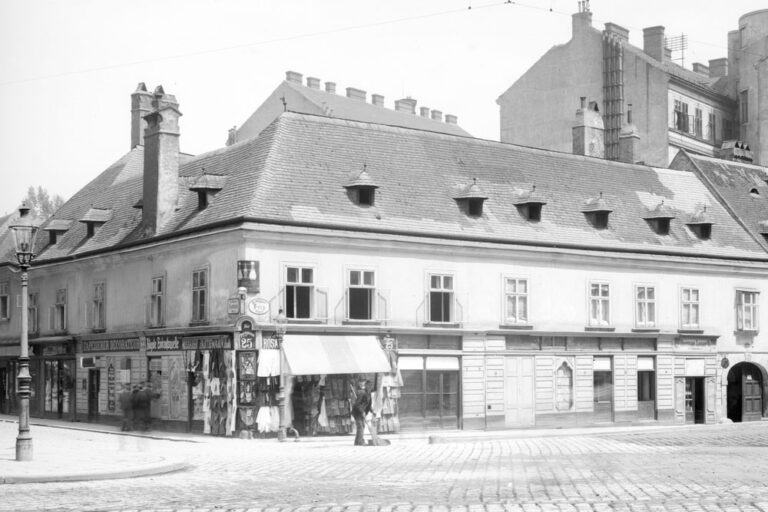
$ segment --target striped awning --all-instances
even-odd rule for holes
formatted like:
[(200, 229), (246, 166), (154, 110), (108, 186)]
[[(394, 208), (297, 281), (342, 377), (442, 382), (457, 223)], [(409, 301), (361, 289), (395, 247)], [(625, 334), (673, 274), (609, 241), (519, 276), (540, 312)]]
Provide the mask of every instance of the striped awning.
[(348, 374), (367, 373), (384, 373), (392, 371), (389, 362), (375, 336), (332, 336), (310, 335), (284, 335), (283, 346), (287, 367), (286, 373), (290, 375)]

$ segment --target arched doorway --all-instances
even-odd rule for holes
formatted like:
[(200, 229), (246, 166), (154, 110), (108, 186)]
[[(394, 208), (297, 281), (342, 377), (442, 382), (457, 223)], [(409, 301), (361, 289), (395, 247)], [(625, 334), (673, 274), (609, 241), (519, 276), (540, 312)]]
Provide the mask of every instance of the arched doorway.
[(763, 416), (768, 403), (766, 399), (768, 384), (768, 376), (764, 368), (753, 363), (742, 362), (733, 366), (727, 375), (727, 417), (735, 422), (760, 420)]

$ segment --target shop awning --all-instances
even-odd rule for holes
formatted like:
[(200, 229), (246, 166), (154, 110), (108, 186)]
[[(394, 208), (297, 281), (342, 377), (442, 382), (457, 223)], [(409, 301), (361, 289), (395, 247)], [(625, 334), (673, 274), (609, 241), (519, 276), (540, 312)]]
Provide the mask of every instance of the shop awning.
[(391, 371), (390, 365), (376, 337), (372, 336), (331, 336), (309, 335), (285, 335), (283, 342), (284, 352), (288, 368), (286, 373), (292, 375), (341, 374), (368, 373), (385, 373)]

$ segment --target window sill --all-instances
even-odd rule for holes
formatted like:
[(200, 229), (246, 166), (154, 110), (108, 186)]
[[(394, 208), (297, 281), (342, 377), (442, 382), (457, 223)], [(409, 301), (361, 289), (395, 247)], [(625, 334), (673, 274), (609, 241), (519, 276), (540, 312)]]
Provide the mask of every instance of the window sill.
[(460, 327), (460, 323), (455, 323), (429, 322), (424, 322), (422, 327), (427, 327), (450, 328), (458, 328)]
[(206, 320), (207, 321), (193, 321), (189, 323), (189, 326), (192, 327), (201, 326), (205, 326), (210, 325), (210, 322)]
[(630, 332), (639, 333), (659, 333), (661, 329), (657, 328), (634, 328), (630, 330), (632, 331)]
[(350, 319), (342, 321), (342, 325), (371, 325), (373, 326), (382, 324), (382, 321), (378, 320), (353, 320)]
[(106, 328), (92, 328), (91, 331), (93, 333), (102, 333), (106, 332)]
[(678, 334), (692, 334), (694, 335), (699, 334), (703, 334), (704, 332), (703, 330), (695, 329), (679, 329), (677, 330)]
[(754, 330), (740, 329), (742, 330), (736, 330), (735, 329), (734, 334), (738, 335), (739, 334), (746, 335), (750, 335), (754, 336), (758, 334), (759, 332), (760, 331), (756, 329)]
[[(157, 325), (148, 325), (147, 328), (150, 329), (159, 329), (167, 327), (163, 324), (159, 324)], [(204, 323), (207, 324), (207, 322)], [(190, 325), (192, 325), (191, 323)]]
[(317, 319), (290, 319), (290, 318), (286, 320), (287, 325), (288, 324), (322, 324), (327, 322), (325, 320)]
[(531, 330), (535, 327), (534, 326), (530, 324), (500, 324), (499, 327), (500, 329), (521, 330)]
[(587, 332), (615, 332), (616, 328), (614, 327), (605, 327), (591, 326), (587, 326), (584, 328), (586, 333)]

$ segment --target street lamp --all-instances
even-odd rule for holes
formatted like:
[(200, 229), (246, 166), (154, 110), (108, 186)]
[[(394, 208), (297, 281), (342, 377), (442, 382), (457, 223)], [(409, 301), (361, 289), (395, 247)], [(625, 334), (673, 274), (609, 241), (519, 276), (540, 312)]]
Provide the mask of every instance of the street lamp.
[(287, 319), (282, 309), (279, 309), (278, 315), (274, 318), (275, 326), (275, 333), (277, 340), (280, 353), (280, 381), (278, 401), (279, 409), (279, 420), (278, 441), (285, 441), (287, 436), (286, 431), (285, 419), (286, 403), (285, 388), (286, 390), (285, 382), (286, 376), (284, 371), (285, 367), (285, 357), (283, 348), (284, 336), (287, 330)]
[(24, 203), (19, 209), (20, 218), (10, 227), (14, 238), (16, 255), (21, 271), (21, 329), (19, 367), (19, 372), (17, 377), (18, 387), (18, 395), (20, 403), (18, 435), (16, 442), (16, 461), (31, 461), (33, 457), (32, 439), (29, 427), (29, 405), (31, 382), (31, 376), (29, 372), (28, 337), (28, 297), (27, 293), (28, 279), (28, 270), (34, 257), (34, 246), (38, 228), (29, 216), (30, 209)]

